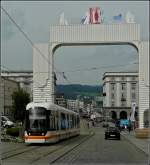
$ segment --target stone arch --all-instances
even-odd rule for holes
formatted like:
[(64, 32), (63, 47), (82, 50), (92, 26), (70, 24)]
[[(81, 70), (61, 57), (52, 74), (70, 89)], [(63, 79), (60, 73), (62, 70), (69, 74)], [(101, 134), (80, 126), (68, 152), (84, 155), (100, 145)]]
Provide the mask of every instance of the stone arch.
[(115, 111), (111, 111), (110, 114), (112, 119), (116, 120), (117, 118), (117, 112)]
[[(143, 129), (144, 118), (145, 102), (143, 102), (143, 96), (146, 101), (146, 108), (149, 108), (149, 99), (145, 96), (149, 96), (147, 87), (143, 84), (145, 83), (143, 79), (147, 76), (142, 73), (146, 73), (145, 70), (144, 61), (150, 61), (146, 58), (150, 57), (146, 54), (149, 54), (148, 51), (149, 44), (148, 41), (144, 42), (140, 40), (140, 24), (106, 24), (86, 25), (75, 24), (73, 25), (69, 25), (65, 26), (55, 25), (50, 26), (50, 31), (49, 50), (47, 44), (44, 50), (42, 45), (40, 49), (42, 52), (45, 51), (45, 56), (49, 59), (49, 63), (45, 65), (44, 61), (40, 68), (37, 68), (36, 62), (41, 61), (39, 53), (40, 52), (34, 51), (35, 56), (35, 60), (33, 60), (35, 64), (33, 67), (33, 72), (34, 74), (40, 71), (42, 72), (47, 72), (47, 74), (45, 73), (44, 77), (40, 76), (41, 78), (38, 80), (44, 85), (40, 88), (44, 88), (42, 93), (39, 88), (35, 86), (33, 91), (34, 101), (38, 101), (42, 99), (52, 102), (54, 101), (54, 87), (53, 85), (54, 71), (53, 56), (57, 48), (63, 45), (65, 46), (70, 45), (95, 44), (93, 45), (100, 44), (122, 44), (126, 43), (132, 45), (137, 49), (139, 56), (139, 107), (139, 127)], [(43, 68), (44, 65), (45, 71)], [(145, 58), (143, 61), (143, 57)], [(147, 94), (145, 95), (145, 91)], [(48, 73), (47, 69), (48, 67)]]

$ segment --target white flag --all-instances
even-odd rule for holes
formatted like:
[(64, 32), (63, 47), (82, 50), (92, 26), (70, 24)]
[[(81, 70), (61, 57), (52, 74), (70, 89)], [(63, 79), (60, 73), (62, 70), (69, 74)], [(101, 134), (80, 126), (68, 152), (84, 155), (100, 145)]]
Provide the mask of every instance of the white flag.
[(90, 17), (89, 12), (86, 12), (85, 16), (81, 19), (81, 23), (84, 24), (89, 24), (90, 20)]
[(135, 23), (135, 19), (134, 21), (135, 18), (133, 14), (129, 11), (126, 13), (126, 23)]
[(135, 120), (135, 116), (136, 104), (135, 102), (132, 102), (131, 107), (132, 112), (130, 118), (130, 120), (134, 122)]
[(62, 25), (68, 25), (68, 23), (66, 19), (65, 20), (64, 11), (60, 16), (59, 24)]

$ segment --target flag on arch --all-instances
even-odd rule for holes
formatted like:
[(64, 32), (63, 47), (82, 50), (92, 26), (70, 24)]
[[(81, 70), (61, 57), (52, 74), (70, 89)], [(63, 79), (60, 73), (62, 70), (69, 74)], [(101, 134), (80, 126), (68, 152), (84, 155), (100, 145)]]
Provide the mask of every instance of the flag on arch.
[(90, 23), (93, 24), (100, 24), (101, 22), (101, 17), (100, 8), (98, 7), (92, 7), (94, 8), (89, 8), (90, 16)]
[(102, 21), (100, 8), (98, 7), (92, 7), (94, 8), (89, 8), (89, 9), (86, 13), (84, 17), (82, 17), (81, 22), (83, 24), (100, 24)]
[(89, 24), (90, 23), (89, 20), (90, 16), (89, 18), (89, 12), (86, 12), (85, 16), (83, 18), (82, 16), (81, 23), (84, 24)]
[(120, 14), (113, 16), (113, 20), (118, 21), (122, 21), (122, 14), (120, 12)]

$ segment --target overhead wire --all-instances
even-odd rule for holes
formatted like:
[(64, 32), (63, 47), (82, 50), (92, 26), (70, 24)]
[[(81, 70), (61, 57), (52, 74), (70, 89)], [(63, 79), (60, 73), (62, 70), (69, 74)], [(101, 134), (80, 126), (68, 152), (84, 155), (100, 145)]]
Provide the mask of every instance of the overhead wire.
[[(52, 65), (51, 61), (47, 58), (45, 56), (38, 47), (35, 46), (33, 42), (30, 38), (22, 29), (16, 22), (14, 19), (15, 18), (12, 18), (8, 12), (7, 13), (6, 9), (4, 9), (1, 5), (1, 8), (3, 11), (14, 24), (23, 35), (28, 41), (31, 45), (31, 46), (37, 50), (43, 58), (45, 60), (49, 63), (48, 64), (52, 66)], [(55, 66), (54, 68), (57, 72), (58, 74), (59, 72), (56, 68)]]
[[(52, 65), (51, 61), (47, 58), (45, 56), (38, 47), (35, 46), (33, 42), (30, 38), (22, 29), (10, 15), (6, 10), (7, 9), (4, 9), (1, 5), (1, 8), (8, 17), (15, 25), (18, 29), (24, 36), (32, 46), (32, 47), (36, 49), (43, 58), (44, 59), (48, 62), (49, 65)], [(123, 66), (128, 65), (126, 64), (122, 64), (124, 65), (119, 65), (115, 66), (117, 65), (108, 66), (94, 67), (90, 68), (80, 69), (68, 71), (64, 71), (62, 72), (58, 71), (58, 68), (57, 70), (54, 66), (54, 68), (56, 71), (56, 73), (60, 74), (60, 77), (61, 75), (63, 79), (70, 83), (70, 82), (65, 74), (67, 72), (74, 72), (87, 71), (96, 70), (104, 68), (109, 68)], [(43, 73), (47, 73), (45, 72), (40, 72)], [(5, 68), (7, 69), (6, 66)]]
[[(48, 60), (45, 56), (40, 50), (40, 49), (36, 47), (32, 41), (28, 36), (16, 22), (5, 9), (1, 6), (1, 8), (9, 18), (15, 25), (18, 29), (24, 36), (32, 46), (33, 47), (38, 51), (43, 58), (47, 61), (49, 65), (53, 65), (50, 63), (52, 62)], [(54, 68), (58, 74), (59, 72), (60, 74), (63, 78), (65, 80), (71, 84), (70, 82), (65, 75), (64, 72), (62, 72), (58, 71), (54, 66)]]
[[(22, 29), (10, 15), (6, 10), (7, 9), (4, 9), (1, 5), (1, 8), (8, 17), (15, 25), (18, 29), (28, 41), (31, 45), (31, 46), (35, 48), (43, 58), (43, 59), (47, 61), (49, 65), (52, 65), (51, 61), (46, 58), (45, 56), (38, 47), (35, 46), (33, 42), (29, 37)], [(60, 77), (61, 75), (65, 81), (66, 79), (67, 83), (68, 81), (66, 77), (63, 72), (58, 71), (58, 68), (57, 70), (55, 66), (54, 68), (59, 75), (60, 73)], [(43, 97), (44, 93), (43, 91), (43, 95), (40, 97)], [(38, 83), (37, 81), (36, 83)]]
[[(130, 63), (132, 64), (127, 64), (115, 65), (105, 66), (95, 67), (89, 68), (85, 68), (74, 70), (70, 70), (66, 71), (68, 70), (62, 72), (65, 72), (63, 73), (70, 72), (76, 72), (87, 71), (98, 70), (104, 68), (114, 68), (124, 66), (135, 64), (139, 64), (137, 63)], [(56, 71), (56, 73), (57, 73), (57, 72)]]

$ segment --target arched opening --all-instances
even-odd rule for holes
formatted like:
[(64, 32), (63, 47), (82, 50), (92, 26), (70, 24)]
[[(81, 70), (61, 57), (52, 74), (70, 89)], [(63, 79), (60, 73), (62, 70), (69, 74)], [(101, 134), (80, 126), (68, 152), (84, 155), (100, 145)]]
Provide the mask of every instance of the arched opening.
[[(79, 83), (77, 82), (73, 82), (74, 80), (69, 77), (73, 77), (74, 74), (74, 79), (78, 76), (81, 79), (85, 78), (85, 76), (92, 81), (93, 80), (93, 73), (89, 76), (87, 76), (89, 71), (94, 72), (98, 75), (98, 69), (99, 71), (99, 78), (96, 80), (100, 79), (102, 79), (101, 75), (105, 73), (103, 72), (116, 72), (118, 71), (125, 72), (129, 71), (138, 72), (138, 49), (135, 44), (126, 42), (96, 42), (94, 43), (87, 42), (83, 43), (57, 43), (59, 44), (53, 46), (52, 53), (54, 61), (54, 66), (58, 66), (59, 71), (63, 71), (62, 72), (57, 74), (57, 70), (56, 69), (56, 74), (58, 75), (62, 74), (61, 79), (63, 78), (65, 73), (69, 78), (69, 80), (70, 81), (74, 83)], [(129, 63), (127, 61), (131, 56), (131, 59)], [(133, 67), (137, 67), (134, 70)], [(91, 48), (89, 49), (87, 51), (87, 48)], [(87, 62), (87, 58), (89, 59)], [(116, 62), (120, 60), (120, 62)], [(107, 51), (112, 50), (109, 52)], [(121, 54), (120, 52), (121, 49)], [(127, 62), (126, 64), (124, 63)], [(70, 69), (69, 67), (70, 64)], [(54, 71), (55, 73), (55, 68)], [(86, 83), (85, 81), (84, 84)]]
[[(123, 71), (121, 72), (127, 71), (122, 67), (127, 67), (129, 63), (129, 65), (135, 66), (134, 64), (136, 61), (137, 70), (138, 72), (138, 52), (137, 48), (134, 44), (125, 42), (118, 43), (120, 42), (92, 43), (88, 43), (84, 42), (86, 43), (61, 43), (57, 45), (54, 46), (52, 50), (54, 61), (54, 65), (60, 71), (62, 71), (61, 76), (56, 70), (57, 78), (57, 84), (65, 85), (70, 84), (77, 84), (88, 85), (91, 83), (100, 84), (99, 80), (102, 80), (102, 75), (103, 77), (104, 72), (112, 72)], [(116, 119), (120, 117), (116, 115), (115, 109), (116, 105), (114, 104), (117, 102), (111, 102), (111, 103), (113, 107), (112, 111), (110, 114), (111, 119), (117, 120)], [(122, 113), (124, 114), (120, 116), (122, 117), (120, 118), (127, 119), (127, 113)], [(127, 65), (123, 64), (131, 57), (130, 61)], [(75, 99), (78, 97), (76, 96), (68, 99)], [(97, 75), (95, 83), (94, 81), (95, 79), (94, 74)], [(116, 63), (120, 58), (120, 62)], [(66, 81), (65, 79), (64, 81), (64, 77), (68, 80)], [(115, 67), (118, 65), (120, 68)], [(85, 84), (88, 82), (89, 80), (89, 84)], [(69, 95), (73, 96), (73, 93)], [(130, 62), (132, 61), (134, 62), (132, 63)], [(61, 91), (59, 92), (63, 92), (65, 91)], [(109, 67), (112, 66), (113, 68)], [(88, 47), (88, 52), (87, 50)], [(121, 54), (120, 52), (121, 49)], [(110, 108), (109, 111), (110, 113)]]
[(121, 111), (120, 114), (120, 119), (127, 119), (127, 112), (125, 111)]
[(117, 113), (115, 111), (111, 111), (111, 118), (114, 120), (118, 119), (117, 118)]

